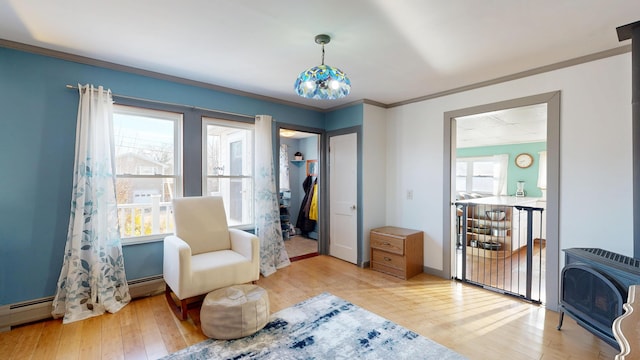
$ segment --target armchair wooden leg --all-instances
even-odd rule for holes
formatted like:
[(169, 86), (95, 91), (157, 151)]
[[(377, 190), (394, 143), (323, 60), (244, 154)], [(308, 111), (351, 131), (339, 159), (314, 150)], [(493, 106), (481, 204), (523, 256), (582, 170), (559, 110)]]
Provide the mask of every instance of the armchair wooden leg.
[(178, 299), (180, 303), (179, 305), (174, 301), (171, 295), (171, 290), (169, 286), (165, 284), (165, 296), (167, 300), (168, 304), (175, 315), (182, 321), (187, 320), (188, 316), (187, 309), (187, 303), (186, 298), (182, 300)]

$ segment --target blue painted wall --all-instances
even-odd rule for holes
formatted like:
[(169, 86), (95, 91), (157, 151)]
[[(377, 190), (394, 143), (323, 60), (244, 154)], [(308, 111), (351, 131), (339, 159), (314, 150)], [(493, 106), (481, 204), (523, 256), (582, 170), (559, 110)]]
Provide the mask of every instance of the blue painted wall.
[(362, 104), (359, 104), (329, 112), (326, 114), (325, 125), (324, 129), (327, 131), (331, 131), (356, 126), (361, 126), (363, 123), (364, 109)]
[[(543, 195), (537, 185), (539, 162), (539, 152), (546, 149), (546, 142), (538, 142), (534, 143), (502, 145), (467, 148), (456, 149), (456, 157), (465, 157), (488, 156), (503, 154), (509, 154), (509, 162), (507, 180), (507, 195), (515, 195), (516, 189), (516, 183), (524, 180), (526, 196), (535, 197), (540, 197)], [(521, 153), (527, 153), (533, 156), (534, 160), (533, 164), (529, 168), (521, 169), (515, 165), (515, 157)]]
[[(0, 47), (0, 305), (35, 299), (54, 295), (63, 257), (70, 208), (78, 97), (77, 90), (66, 89), (65, 84), (89, 83), (110, 88), (115, 94), (188, 105), (248, 115), (269, 114), (278, 122), (324, 129), (325, 119), (324, 113), (134, 74), (97, 67)], [(162, 242), (124, 246), (127, 278), (135, 279), (162, 273)], [(185, 147), (185, 168), (199, 168), (200, 155), (198, 146)], [(197, 131), (185, 132), (185, 144), (202, 143)], [(190, 120), (184, 127), (199, 128), (199, 121)], [(195, 180), (185, 193), (198, 191)]]

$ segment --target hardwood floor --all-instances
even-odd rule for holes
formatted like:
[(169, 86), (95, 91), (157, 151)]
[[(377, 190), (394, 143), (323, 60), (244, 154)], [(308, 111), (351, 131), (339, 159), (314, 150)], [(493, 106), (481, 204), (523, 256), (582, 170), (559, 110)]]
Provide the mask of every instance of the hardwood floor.
[[(466, 265), (466, 277), (469, 281), (499, 289), (524, 296), (527, 294), (526, 282), (527, 280), (527, 247), (525, 246), (512, 253), (510, 256), (498, 257), (493, 259), (481, 257), (477, 255), (476, 249), (467, 250)], [(543, 242), (535, 241), (532, 251), (532, 263), (531, 276), (532, 280), (531, 293), (531, 300), (538, 301), (544, 303), (546, 300), (546, 293), (545, 289), (546, 283), (545, 265), (546, 261), (546, 247)], [(460, 250), (457, 250), (458, 273), (462, 273), (460, 261), (462, 257)]]
[[(268, 290), (272, 313), (325, 291), (334, 294), (397, 323), (473, 359), (611, 359), (619, 352), (576, 324), (571, 318), (566, 317), (561, 331), (556, 330), (558, 313), (477, 287), (422, 274), (405, 281), (368, 269), (363, 269), (328, 256), (318, 256), (295, 262), (267, 278), (261, 278), (257, 284)], [(199, 327), (199, 309), (189, 310), (190, 319), (182, 322), (175, 318), (162, 295), (135, 300), (119, 312), (65, 325), (59, 320), (49, 320), (14, 328), (11, 332), (0, 333), (0, 359), (155, 359), (206, 339)]]
[(295, 261), (306, 258), (310, 257), (314, 254), (318, 254), (318, 244), (317, 240), (310, 239), (300, 235), (295, 235), (284, 241), (285, 247), (289, 257), (291, 261)]

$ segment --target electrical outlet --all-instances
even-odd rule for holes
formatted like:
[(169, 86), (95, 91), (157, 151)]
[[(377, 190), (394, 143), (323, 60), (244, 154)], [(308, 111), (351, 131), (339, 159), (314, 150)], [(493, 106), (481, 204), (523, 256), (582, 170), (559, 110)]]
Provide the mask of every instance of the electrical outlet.
[(413, 190), (407, 190), (406, 196), (407, 200), (412, 200), (413, 198)]

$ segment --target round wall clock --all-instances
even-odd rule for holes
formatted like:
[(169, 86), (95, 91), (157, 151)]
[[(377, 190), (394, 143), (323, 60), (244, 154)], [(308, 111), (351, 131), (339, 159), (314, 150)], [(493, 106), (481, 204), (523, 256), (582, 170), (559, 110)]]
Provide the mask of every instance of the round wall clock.
[(530, 167), (533, 163), (533, 158), (530, 154), (526, 153), (520, 153), (522, 154), (518, 154), (515, 158), (515, 164), (520, 168), (526, 168)]

